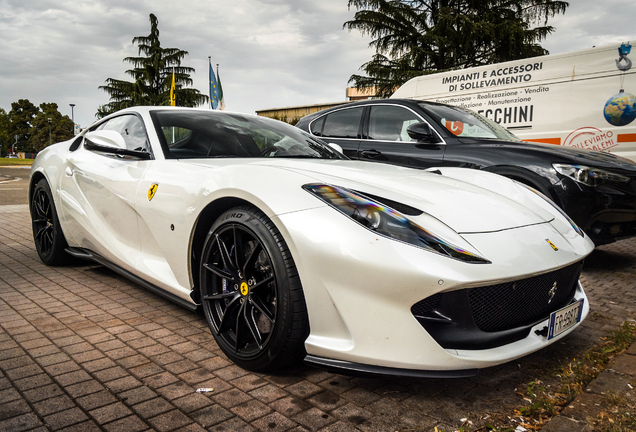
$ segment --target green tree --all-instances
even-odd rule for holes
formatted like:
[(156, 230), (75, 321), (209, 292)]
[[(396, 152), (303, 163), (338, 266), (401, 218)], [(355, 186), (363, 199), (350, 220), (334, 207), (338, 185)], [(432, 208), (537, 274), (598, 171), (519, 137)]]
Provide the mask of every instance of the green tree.
[[(40, 110), (27, 99), (21, 99), (11, 104), (12, 108), (8, 115), (10, 125), (9, 129), (10, 137), (18, 136), (18, 140), (15, 146), (15, 151), (27, 151), (31, 150), (28, 143), (31, 131), (32, 122)], [(14, 140), (12, 144), (16, 141)]]
[(464, 68), (548, 54), (538, 43), (555, 30), (547, 24), (548, 19), (559, 13), (564, 13), (569, 3), (556, 0), (349, 0), (348, 5), (357, 9), (353, 19), (344, 23), (344, 28), (360, 31), (373, 37), (370, 46), (376, 49), (376, 53), (370, 61), (362, 65), (360, 69), (365, 75), (354, 74), (349, 79), (358, 88), (375, 86), (379, 97), (388, 97), (401, 85), (410, 79), (419, 75)]
[(4, 109), (0, 107), (0, 157), (5, 156), (7, 152), (9, 152), (11, 148), (10, 124), (8, 115)]
[(195, 72), (194, 68), (181, 66), (181, 60), (188, 55), (187, 51), (174, 48), (162, 48), (159, 39), (158, 20), (154, 14), (150, 14), (151, 30), (149, 36), (138, 36), (133, 38), (132, 43), (138, 45), (138, 57), (126, 57), (124, 61), (132, 64), (133, 68), (125, 72), (133, 78), (132, 82), (110, 78), (106, 79), (106, 85), (98, 87), (108, 93), (110, 97), (110, 102), (99, 107), (96, 116), (100, 118), (106, 115), (124, 108), (143, 105), (159, 106), (164, 105), (170, 105), (170, 92), (173, 70), (176, 83), (181, 86), (177, 93), (178, 106), (197, 106), (206, 102), (208, 97), (200, 93), (197, 89), (184, 87), (192, 85), (190, 74)]
[[(50, 142), (55, 143), (67, 140), (73, 138), (73, 124), (71, 119), (67, 115), (63, 116), (58, 110), (58, 105), (55, 103), (41, 103), (40, 110), (32, 121), (32, 126), (28, 142), (29, 147), (37, 152), (48, 146)], [(49, 133), (49, 125), (50, 127), (50, 136)]]

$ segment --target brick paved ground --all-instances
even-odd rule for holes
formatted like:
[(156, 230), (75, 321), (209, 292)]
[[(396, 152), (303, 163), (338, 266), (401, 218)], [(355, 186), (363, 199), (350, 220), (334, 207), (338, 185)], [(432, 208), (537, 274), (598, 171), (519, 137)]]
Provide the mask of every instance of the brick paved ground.
[[(636, 316), (636, 239), (598, 248), (587, 261), (582, 279), (594, 312), (575, 333), (547, 349), (517, 361), (481, 372), (476, 378), (452, 380), (388, 380), (345, 377), (302, 366), (277, 374), (256, 374), (242, 370), (228, 361), (217, 347), (202, 316), (183, 309), (96, 265), (54, 268), (43, 266), (34, 249), (27, 206), (0, 205), (0, 431), (165, 431), (366, 431), (456, 429), (464, 418), (477, 418), (488, 413), (507, 412), (523, 403), (515, 388), (532, 380), (545, 364), (583, 351), (624, 320)], [(213, 393), (197, 394), (198, 387), (213, 387)]]

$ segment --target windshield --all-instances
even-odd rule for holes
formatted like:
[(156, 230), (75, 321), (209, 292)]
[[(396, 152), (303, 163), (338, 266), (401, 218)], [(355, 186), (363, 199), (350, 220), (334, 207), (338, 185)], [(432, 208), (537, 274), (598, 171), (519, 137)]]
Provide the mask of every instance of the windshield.
[(503, 127), (491, 120), (477, 113), (461, 108), (453, 106), (421, 103), (420, 106), (436, 121), (454, 135), (462, 137), (498, 139), (513, 141), (520, 141), (520, 139)]
[(223, 157), (242, 158), (301, 158), (346, 159), (346, 157), (322, 142), (315, 139), (299, 129), (280, 121), (251, 115), (198, 110), (158, 110), (151, 113), (166, 158), (178, 159), (191, 158), (219, 158)]

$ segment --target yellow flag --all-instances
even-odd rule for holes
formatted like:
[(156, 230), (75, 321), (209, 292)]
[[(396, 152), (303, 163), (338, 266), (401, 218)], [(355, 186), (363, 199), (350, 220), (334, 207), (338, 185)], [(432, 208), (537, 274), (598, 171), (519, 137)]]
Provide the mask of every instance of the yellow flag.
[(172, 106), (176, 106), (176, 98), (175, 79), (174, 69), (173, 67), (172, 82), (170, 90), (170, 105)]

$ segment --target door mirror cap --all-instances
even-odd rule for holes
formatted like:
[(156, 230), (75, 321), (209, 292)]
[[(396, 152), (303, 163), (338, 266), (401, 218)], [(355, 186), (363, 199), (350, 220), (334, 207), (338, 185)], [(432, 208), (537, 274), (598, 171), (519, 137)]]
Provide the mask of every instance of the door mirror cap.
[(123, 137), (119, 132), (111, 130), (98, 130), (96, 131), (88, 132), (84, 137), (93, 144), (97, 146), (112, 149), (127, 149), (126, 143)]
[(438, 136), (430, 126), (427, 122), (420, 122), (409, 125), (406, 130), (409, 136), (413, 139), (419, 142), (430, 143), (435, 143), (439, 142)]
[(328, 143), (328, 146), (335, 150), (341, 154), (344, 154), (343, 148), (339, 145), (334, 143)]
[(144, 149), (140, 150), (129, 150), (123, 137), (119, 132), (108, 130), (99, 130), (95, 131), (89, 132), (84, 136), (85, 140), (84, 146), (88, 150), (117, 155), (121, 157), (127, 156), (147, 160), (154, 159), (151, 153)]

